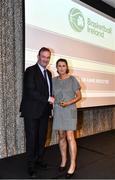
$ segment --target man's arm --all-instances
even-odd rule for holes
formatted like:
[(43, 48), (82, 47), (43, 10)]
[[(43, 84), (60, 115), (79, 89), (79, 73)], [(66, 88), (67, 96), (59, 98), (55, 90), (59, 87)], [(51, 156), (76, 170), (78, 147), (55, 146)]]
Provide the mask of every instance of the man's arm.
[(48, 102), (48, 98), (44, 97), (46, 96), (41, 96), (41, 95), (38, 90), (35, 89), (34, 75), (34, 71), (29, 69), (30, 68), (26, 69), (25, 73), (24, 74), (24, 94), (26, 95), (27, 94), (30, 98), (34, 100), (38, 100), (42, 102)]

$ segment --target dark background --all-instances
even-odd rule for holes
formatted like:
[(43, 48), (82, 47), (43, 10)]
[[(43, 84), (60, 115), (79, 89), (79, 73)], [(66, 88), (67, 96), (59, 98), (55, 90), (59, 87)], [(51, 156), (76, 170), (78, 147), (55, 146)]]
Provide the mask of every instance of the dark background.
[(85, 3), (86, 4), (87, 4), (96, 9), (114, 18), (115, 18), (115, 8), (114, 8), (111, 6), (107, 4), (100, 0), (79, 0)]

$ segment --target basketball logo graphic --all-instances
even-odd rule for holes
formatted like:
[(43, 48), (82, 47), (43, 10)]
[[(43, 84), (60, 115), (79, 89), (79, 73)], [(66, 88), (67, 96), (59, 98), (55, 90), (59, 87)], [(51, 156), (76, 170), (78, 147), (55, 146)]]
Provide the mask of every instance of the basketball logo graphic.
[(73, 8), (70, 10), (69, 17), (69, 22), (71, 26), (74, 31), (80, 32), (84, 29), (85, 25), (85, 21), (81, 11), (79, 9)]

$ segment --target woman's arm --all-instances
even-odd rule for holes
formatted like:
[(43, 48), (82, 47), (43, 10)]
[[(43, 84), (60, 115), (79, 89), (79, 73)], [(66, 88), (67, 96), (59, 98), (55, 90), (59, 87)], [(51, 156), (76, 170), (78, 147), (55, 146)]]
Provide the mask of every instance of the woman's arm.
[(82, 98), (80, 89), (76, 91), (75, 98), (68, 100), (70, 101), (63, 102), (65, 101), (60, 102), (60, 106), (65, 107), (75, 103), (79, 101), (80, 99), (81, 101), (81, 97)]

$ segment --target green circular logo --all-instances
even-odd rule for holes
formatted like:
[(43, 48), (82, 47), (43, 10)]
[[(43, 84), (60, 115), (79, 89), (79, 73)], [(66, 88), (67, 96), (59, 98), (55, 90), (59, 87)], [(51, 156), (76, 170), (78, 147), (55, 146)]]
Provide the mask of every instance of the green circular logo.
[(69, 17), (69, 21), (71, 26), (74, 31), (80, 32), (84, 29), (85, 25), (85, 20), (83, 16), (81, 11), (79, 9), (73, 8), (70, 10)]

